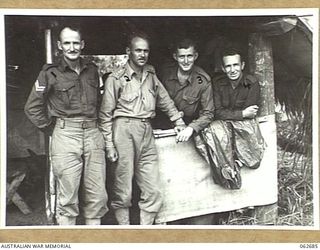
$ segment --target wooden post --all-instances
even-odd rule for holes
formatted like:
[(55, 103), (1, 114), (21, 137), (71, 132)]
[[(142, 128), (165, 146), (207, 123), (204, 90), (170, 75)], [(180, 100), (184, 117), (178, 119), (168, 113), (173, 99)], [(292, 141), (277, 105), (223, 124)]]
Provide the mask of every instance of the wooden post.
[(259, 114), (259, 117), (274, 114), (275, 110), (274, 84), (274, 72), (273, 65), (272, 48), (271, 43), (263, 34), (257, 33), (253, 33), (249, 35), (249, 49), (248, 53), (249, 69), (251, 74), (255, 75), (258, 79), (260, 84), (261, 90), (261, 102)]
[[(272, 48), (271, 41), (261, 33), (253, 33), (249, 35), (248, 58), (249, 67), (250, 73), (258, 78), (261, 89), (261, 99), (259, 112), (258, 116), (262, 118), (266, 116), (275, 114), (275, 107), (274, 84), (274, 74), (273, 61)], [(275, 224), (277, 216), (277, 203), (267, 205), (254, 207), (253, 216), (255, 218), (256, 224), (262, 225)], [(276, 147), (276, 145), (269, 145), (272, 147)]]
[[(52, 169), (51, 158), (51, 154), (49, 145), (51, 144), (51, 138), (50, 136), (46, 134), (45, 137), (45, 148), (47, 159), (47, 163), (45, 181), (45, 196), (46, 210), (47, 220), (48, 224), (55, 224), (56, 196), (56, 185)], [(52, 38), (51, 29), (46, 29), (44, 34), (45, 36), (46, 61), (46, 63), (50, 64), (53, 63), (52, 48)]]

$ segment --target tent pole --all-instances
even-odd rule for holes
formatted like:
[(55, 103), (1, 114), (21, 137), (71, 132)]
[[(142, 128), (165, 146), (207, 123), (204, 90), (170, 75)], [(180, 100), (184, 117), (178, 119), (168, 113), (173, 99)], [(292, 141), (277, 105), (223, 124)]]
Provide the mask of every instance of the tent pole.
[[(46, 165), (45, 188), (45, 196), (46, 212), (48, 224), (55, 224), (56, 204), (56, 184), (52, 170), (51, 157), (51, 153), (49, 145), (51, 144), (51, 136), (45, 134), (45, 148), (47, 159)], [(46, 63), (50, 64), (53, 63), (52, 48), (52, 38), (51, 29), (46, 29), (45, 32), (45, 39), (46, 59)]]

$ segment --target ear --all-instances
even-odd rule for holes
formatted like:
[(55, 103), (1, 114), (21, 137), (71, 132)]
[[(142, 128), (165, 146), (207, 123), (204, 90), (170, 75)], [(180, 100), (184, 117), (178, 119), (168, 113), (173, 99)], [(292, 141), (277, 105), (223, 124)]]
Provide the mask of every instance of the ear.
[(128, 56), (131, 52), (130, 48), (128, 46), (126, 49), (126, 53)]
[(244, 70), (245, 66), (245, 62), (242, 62), (241, 65), (241, 70)]
[(57, 42), (57, 46), (59, 50), (62, 50), (62, 46), (61, 41), (58, 40)]
[(172, 55), (174, 59), (174, 60), (178, 61), (178, 58), (176, 53), (172, 53), (174, 54)]
[(82, 46), (80, 47), (82, 51), (83, 48), (84, 50), (85, 44), (84, 39), (83, 41), (82, 39), (80, 45)]
[(199, 55), (198, 52), (195, 52), (194, 59), (194, 61), (196, 61)]
[(220, 65), (223, 72), (226, 73), (226, 71), (223, 63), (220, 64), (222, 65)]

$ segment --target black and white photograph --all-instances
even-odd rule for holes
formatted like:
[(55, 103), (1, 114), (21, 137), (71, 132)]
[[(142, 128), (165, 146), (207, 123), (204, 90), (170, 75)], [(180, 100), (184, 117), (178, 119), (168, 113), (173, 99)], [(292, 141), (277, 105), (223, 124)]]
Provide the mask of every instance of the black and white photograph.
[(1, 228), (53, 228), (182, 229), (284, 229), (319, 230), (318, 107), (318, 9), (302, 9), (161, 10), (2, 10), (1, 15), (4, 34), (1, 38), (3, 57), (2, 61), (3, 81), (1, 104), (6, 115), (1, 121), (1, 181), (2, 189)]

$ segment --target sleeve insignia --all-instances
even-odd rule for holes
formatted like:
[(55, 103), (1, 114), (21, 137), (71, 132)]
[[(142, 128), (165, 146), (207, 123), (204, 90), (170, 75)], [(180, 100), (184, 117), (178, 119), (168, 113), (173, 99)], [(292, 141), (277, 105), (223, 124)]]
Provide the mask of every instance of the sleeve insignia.
[(43, 92), (45, 90), (45, 86), (40, 86), (39, 82), (37, 79), (35, 83), (35, 88), (37, 92)]
[(202, 84), (203, 82), (202, 78), (199, 76), (197, 76), (198, 84)]

